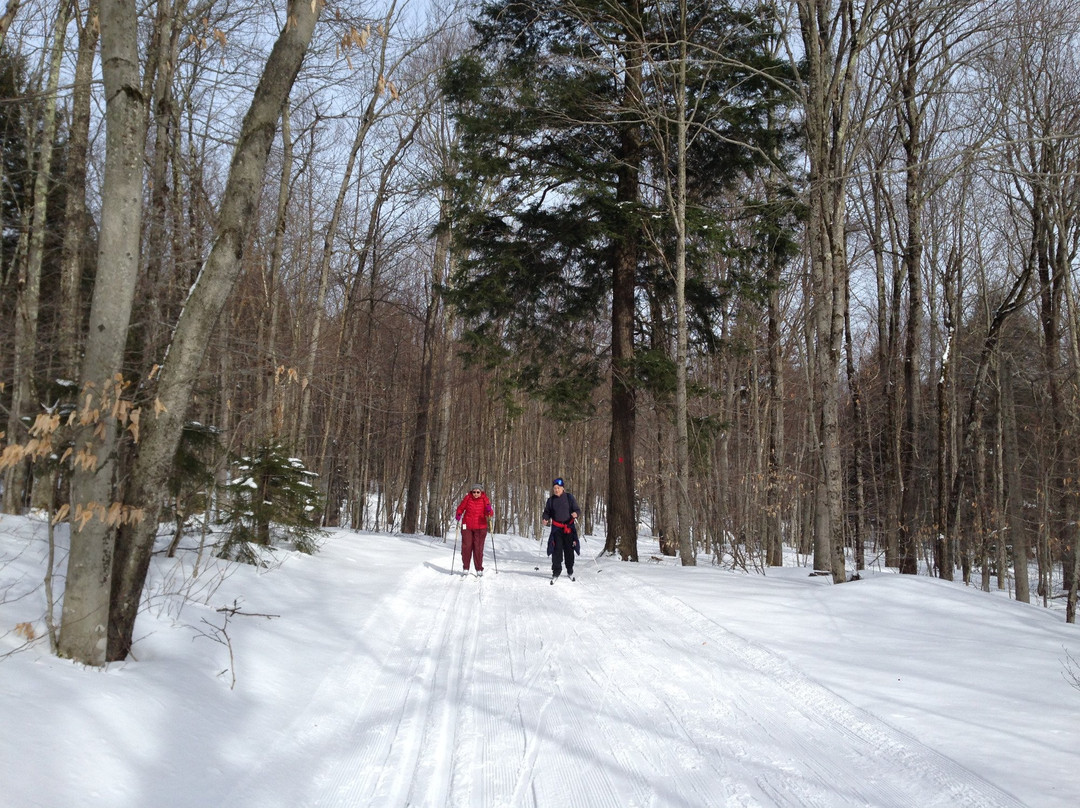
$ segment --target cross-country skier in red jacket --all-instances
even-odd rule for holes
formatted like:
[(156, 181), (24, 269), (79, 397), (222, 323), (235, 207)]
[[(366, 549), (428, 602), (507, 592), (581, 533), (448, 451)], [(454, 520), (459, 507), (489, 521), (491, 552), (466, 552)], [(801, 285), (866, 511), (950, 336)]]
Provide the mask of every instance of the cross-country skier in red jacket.
[(494, 515), (492, 505), (482, 485), (475, 484), (456, 509), (456, 520), (461, 523), (462, 555), (463, 574), (467, 574), (470, 568), (470, 558), (478, 576), (482, 576), (484, 546), (488, 528), (488, 518)]

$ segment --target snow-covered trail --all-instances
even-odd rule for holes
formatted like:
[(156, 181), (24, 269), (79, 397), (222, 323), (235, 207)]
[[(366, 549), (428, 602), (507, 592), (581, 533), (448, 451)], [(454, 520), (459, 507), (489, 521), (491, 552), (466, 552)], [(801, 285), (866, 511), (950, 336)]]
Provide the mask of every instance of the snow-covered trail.
[(611, 566), (603, 568), (579, 559), (578, 580), (549, 586), (545, 563), (524, 552), (500, 554), (498, 574), (489, 562), (484, 579), (451, 575), (449, 553), (434, 547), (429, 558), (411, 568), (355, 622), (355, 634), (342, 638), (340, 662), (314, 674), (309, 695), (256, 757), (260, 761), (219, 804), (233, 808), (285, 806), (564, 807), (847, 806), (890, 808), (1022, 805), (1018, 801), (935, 750), (898, 731), (814, 682), (785, 660), (733, 634), (669, 594)]

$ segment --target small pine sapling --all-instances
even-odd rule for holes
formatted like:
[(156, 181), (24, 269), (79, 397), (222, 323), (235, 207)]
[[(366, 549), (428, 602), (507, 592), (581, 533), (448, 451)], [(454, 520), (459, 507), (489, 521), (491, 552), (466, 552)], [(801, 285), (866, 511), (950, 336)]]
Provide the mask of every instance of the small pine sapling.
[(226, 540), (220, 552), (221, 556), (251, 563), (260, 563), (260, 547), (270, 547), (277, 541), (290, 542), (296, 550), (310, 554), (318, 549), (320, 498), (312, 481), (318, 476), (305, 468), (302, 461), (290, 455), (278, 440), (260, 442), (248, 456), (240, 458), (234, 465), (223, 520), (228, 527)]

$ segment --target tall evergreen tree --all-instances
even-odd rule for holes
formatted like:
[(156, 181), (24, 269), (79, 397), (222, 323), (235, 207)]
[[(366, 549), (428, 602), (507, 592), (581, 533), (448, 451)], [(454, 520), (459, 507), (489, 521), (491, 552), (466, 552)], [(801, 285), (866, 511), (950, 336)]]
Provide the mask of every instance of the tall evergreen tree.
[[(670, 170), (675, 149), (662, 147), (675, 100), (668, 65), (680, 50), (665, 27), (678, 13), (678, 5), (635, 0), (560, 2), (556, 0), (503, 0), (485, 5), (475, 23), (478, 44), (449, 71), (444, 87), (456, 110), (461, 149), (453, 223), (460, 257), (448, 296), (470, 326), (466, 338), (474, 355), (496, 362), (513, 355), (519, 386), (544, 399), (559, 418), (585, 415), (593, 400), (591, 392), (607, 372), (611, 378), (607, 550), (637, 560), (634, 467), (636, 392), (645, 379), (635, 347), (640, 295), (662, 278), (663, 240), (646, 239), (645, 223), (670, 215), (659, 201), (661, 178)], [(702, 0), (682, 5), (689, 20), (694, 104), (710, 112), (698, 117), (690, 154), (693, 231), (686, 236), (697, 244), (713, 244), (722, 217), (708, 205), (767, 154), (766, 111), (777, 99), (778, 66), (765, 55), (769, 16), (739, 11), (722, 0)]]

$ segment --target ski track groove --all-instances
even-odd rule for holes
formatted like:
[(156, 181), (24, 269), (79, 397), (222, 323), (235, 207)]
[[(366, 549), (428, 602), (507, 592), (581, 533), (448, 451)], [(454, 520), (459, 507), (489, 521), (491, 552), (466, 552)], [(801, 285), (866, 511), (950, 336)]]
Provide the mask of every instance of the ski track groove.
[[(550, 609), (550, 593), (543, 593), (536, 584), (545, 581), (544, 576), (526, 576), (514, 601), (521, 611), (512, 615), (506, 611), (503, 616), (505, 651), (508, 656), (511, 688), (506, 689), (512, 698), (512, 711), (519, 719), (516, 727), (500, 721), (503, 735), (508, 736), (511, 743), (491, 743), (492, 750), (521, 748), (520, 758), (508, 761), (504, 752), (488, 795), (487, 806), (538, 806), (536, 778), (551, 779), (553, 767), (545, 750), (552, 729), (551, 716), (558, 711), (559, 688), (562, 681), (562, 667), (557, 660), (565, 643), (566, 635), (560, 634), (545, 642), (544, 635), (534, 630), (529, 620), (521, 621), (520, 614), (540, 615), (533, 619), (548, 620), (543, 610)], [(557, 778), (568, 763), (562, 758), (561, 764), (554, 767)], [(521, 649), (521, 660), (514, 665), (515, 649)], [(547, 788), (540, 792), (548, 795)]]
[[(355, 640), (343, 655), (344, 662), (325, 671), (303, 707), (262, 754), (262, 765), (242, 778), (221, 803), (222, 808), (257, 808), (341, 805), (346, 793), (356, 793), (365, 771), (380, 771), (370, 765), (382, 748), (378, 745), (356, 744), (358, 710), (343, 710), (338, 698), (342, 691), (368, 694), (363, 704), (373, 704), (378, 688), (369, 686), (375, 677), (372, 669), (385, 672), (393, 663), (405, 635), (417, 631), (402, 620), (393, 640), (384, 648), (367, 648), (365, 639), (373, 634), (367, 628), (387, 623), (399, 614), (413, 615), (416, 611), (413, 607), (428, 585), (425, 576), (417, 575), (394, 596), (383, 601), (374, 608), (354, 635)], [(275, 778), (265, 776), (279, 767), (287, 767), (296, 747), (319, 746), (335, 751), (342, 744), (348, 746), (343, 754), (317, 757), (324, 762), (312, 777), (314, 788), (306, 793), (307, 798), (298, 803), (294, 795), (277, 793), (274, 788)], [(413, 664), (409, 679), (420, 665), (418, 661)]]
[[(434, 695), (437, 688), (444, 694), (462, 678), (459, 668), (467, 657), (461, 646), (467, 628), (451, 619), (463, 592), (455, 580), (441, 581), (441, 574), (425, 571), (413, 577), (405, 591), (390, 600), (389, 613), (403, 612), (406, 620), (417, 617), (424, 618), (402, 626), (367, 685), (356, 692), (367, 693), (353, 713), (353, 726), (360, 726), (351, 741), (354, 751), (347, 763), (336, 765), (325, 800), (317, 800), (313, 805), (340, 806), (410, 805), (410, 794), (426, 789), (445, 790), (448, 786), (437, 778), (449, 768), (442, 757), (437, 758), (444, 764), (437, 774), (420, 759), (428, 736), (444, 719), (444, 711), (456, 707), (457, 699), (444, 699), (441, 705)], [(442, 650), (447, 644), (451, 644), (449, 671), (438, 671)], [(433, 606), (417, 608), (415, 604), (432, 601), (431, 594), (442, 583), (441, 599)], [(430, 751), (438, 757), (448, 748), (442, 744), (432, 744)], [(447, 638), (447, 627), (454, 627), (454, 637)]]
[[(457, 590), (446, 587), (437, 606), (425, 609), (412, 608), (424, 596), (423, 575), (419, 576), (387, 606), (391, 614), (398, 612), (421, 617), (410, 625), (404, 616), (402, 626), (380, 662), (354, 715), (371, 716), (361, 724), (354, 742), (355, 752), (347, 763), (336, 767), (327, 791), (329, 799), (317, 801), (316, 805), (374, 804), (381, 793), (385, 799), (391, 799), (386, 792), (391, 789), (403, 806), (401, 776), (390, 782), (384, 775), (402, 772), (397, 766), (387, 767), (391, 757), (414, 761), (418, 753), (410, 733), (400, 731), (420, 719), (419, 713), (425, 702), (424, 692), (430, 679), (431, 658), (426, 653), (456, 600)], [(402, 656), (403, 649), (410, 649), (416, 653)]]
[[(401, 774), (411, 785), (405, 805), (442, 805), (446, 803), (450, 790), (458, 747), (456, 740), (462, 728), (461, 707), (477, 651), (480, 608), (472, 609), (467, 620), (453, 620), (457, 610), (452, 608), (443, 612), (451, 627), (449, 631), (436, 629), (436, 652), (430, 655), (432, 691), (422, 709), (427, 713), (423, 736), (413, 733), (417, 748), (415, 771), (410, 775), (403, 767)], [(473, 715), (467, 710), (463, 736), (468, 737)], [(457, 596), (456, 601), (464, 600), (467, 609), (470, 592)], [(449, 657), (445, 670), (439, 668), (439, 661), (445, 656)], [(430, 751), (427, 757), (421, 756), (418, 749), (426, 748)], [(440, 648), (449, 645), (449, 654), (440, 654)]]
[[(535, 736), (555, 695), (548, 687), (537, 692), (533, 689), (550, 663), (554, 645), (545, 643), (538, 632), (528, 630), (529, 624), (504, 610), (493, 619), (499, 626), (499, 630), (490, 629), (486, 635), (500, 640), (492, 643), (492, 652), (485, 661), (488, 679), (478, 697), (478, 704), (492, 704), (492, 710), (486, 711), (481, 756), (487, 763), (482, 801), (474, 804), (475, 808), (498, 805), (524, 805), (539, 747), (535, 742)], [(518, 603), (524, 613), (536, 613), (540, 600), (536, 587), (523, 587)], [(502, 751), (521, 749), (521, 759), (514, 758)], [(505, 654), (507, 662), (504, 670), (500, 663), (500, 654)], [(500, 720), (498, 716), (515, 716), (517, 721)], [(523, 702), (529, 698), (531, 711), (527, 713)], [(532, 703), (533, 698), (541, 701), (538, 707)], [(530, 715), (535, 723), (530, 728)]]
[[(397, 651), (396, 657), (408, 659), (413, 653), (414, 666), (405, 682), (406, 690), (401, 718), (396, 722), (388, 722), (381, 727), (386, 753), (375, 793), (376, 804), (393, 805), (426, 805), (417, 795), (429, 788), (439, 791), (438, 778), (446, 767), (447, 748), (453, 749), (453, 738), (437, 739), (437, 732), (447, 710), (452, 714), (458, 703), (457, 693), (452, 690), (460, 680), (460, 668), (463, 656), (461, 646), (466, 630), (464, 623), (453, 619), (463, 594), (461, 587), (443, 586), (443, 597), (431, 624), (412, 633), (406, 647)], [(445, 646), (450, 646), (450, 659), (446, 671), (439, 668)], [(389, 691), (397, 690), (400, 685), (391, 671)], [(422, 756), (426, 741), (432, 741), (427, 759)], [(453, 636), (448, 638), (448, 627), (453, 630)], [(448, 720), (446, 726), (454, 728)]]

